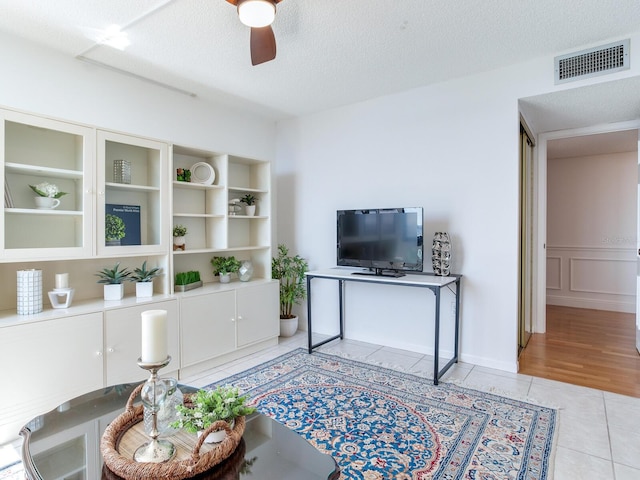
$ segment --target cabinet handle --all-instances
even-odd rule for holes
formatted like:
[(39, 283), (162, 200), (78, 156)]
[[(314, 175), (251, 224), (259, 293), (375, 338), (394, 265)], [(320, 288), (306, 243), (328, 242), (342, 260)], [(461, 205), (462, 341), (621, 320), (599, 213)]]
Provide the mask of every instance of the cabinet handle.
[(231, 320), (231, 322), (235, 322), (236, 321), (235, 317), (232, 317)]
[(115, 350), (113, 349), (115, 348), (109, 347), (107, 350), (108, 353), (114, 353)]
[(242, 321), (243, 319), (243, 317), (242, 316), (238, 316), (237, 319), (238, 321)]
[(96, 354), (98, 356), (102, 356), (103, 352), (101, 351), (97, 351)]

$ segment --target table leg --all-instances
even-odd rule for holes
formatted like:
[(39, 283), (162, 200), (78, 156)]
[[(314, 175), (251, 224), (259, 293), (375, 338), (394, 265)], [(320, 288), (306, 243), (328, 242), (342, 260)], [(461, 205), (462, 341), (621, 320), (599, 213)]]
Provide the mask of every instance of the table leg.
[(434, 385), (438, 385), (439, 375), (439, 346), (440, 324), (440, 289), (434, 289), (435, 299), (435, 329), (434, 352)]

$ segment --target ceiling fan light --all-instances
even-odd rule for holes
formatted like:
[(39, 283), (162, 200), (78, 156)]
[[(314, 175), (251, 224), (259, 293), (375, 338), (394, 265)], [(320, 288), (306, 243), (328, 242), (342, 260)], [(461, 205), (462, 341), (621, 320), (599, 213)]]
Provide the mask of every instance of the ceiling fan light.
[(274, 21), (276, 9), (275, 3), (271, 0), (245, 0), (238, 2), (238, 14), (241, 22), (246, 25), (253, 28), (260, 28), (270, 25)]

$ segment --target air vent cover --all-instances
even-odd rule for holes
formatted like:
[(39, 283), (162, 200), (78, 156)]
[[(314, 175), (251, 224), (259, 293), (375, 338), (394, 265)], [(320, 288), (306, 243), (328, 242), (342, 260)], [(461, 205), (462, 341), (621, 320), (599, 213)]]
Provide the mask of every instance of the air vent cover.
[(558, 84), (581, 79), (612, 73), (630, 68), (629, 61), (629, 39), (622, 41), (586, 50), (556, 57), (555, 60), (555, 83)]

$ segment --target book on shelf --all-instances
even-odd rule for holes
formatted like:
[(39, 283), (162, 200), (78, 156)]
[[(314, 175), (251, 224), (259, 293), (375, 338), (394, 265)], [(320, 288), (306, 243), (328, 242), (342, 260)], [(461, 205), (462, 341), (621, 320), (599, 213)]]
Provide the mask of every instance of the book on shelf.
[(5, 204), (5, 208), (14, 208), (14, 205), (13, 200), (9, 186), (9, 185), (6, 179), (5, 180), (4, 198)]
[(125, 227), (125, 236), (120, 241), (120, 245), (141, 245), (141, 207), (138, 205), (130, 205), (106, 204), (105, 215), (111, 214), (120, 218), (123, 220)]

